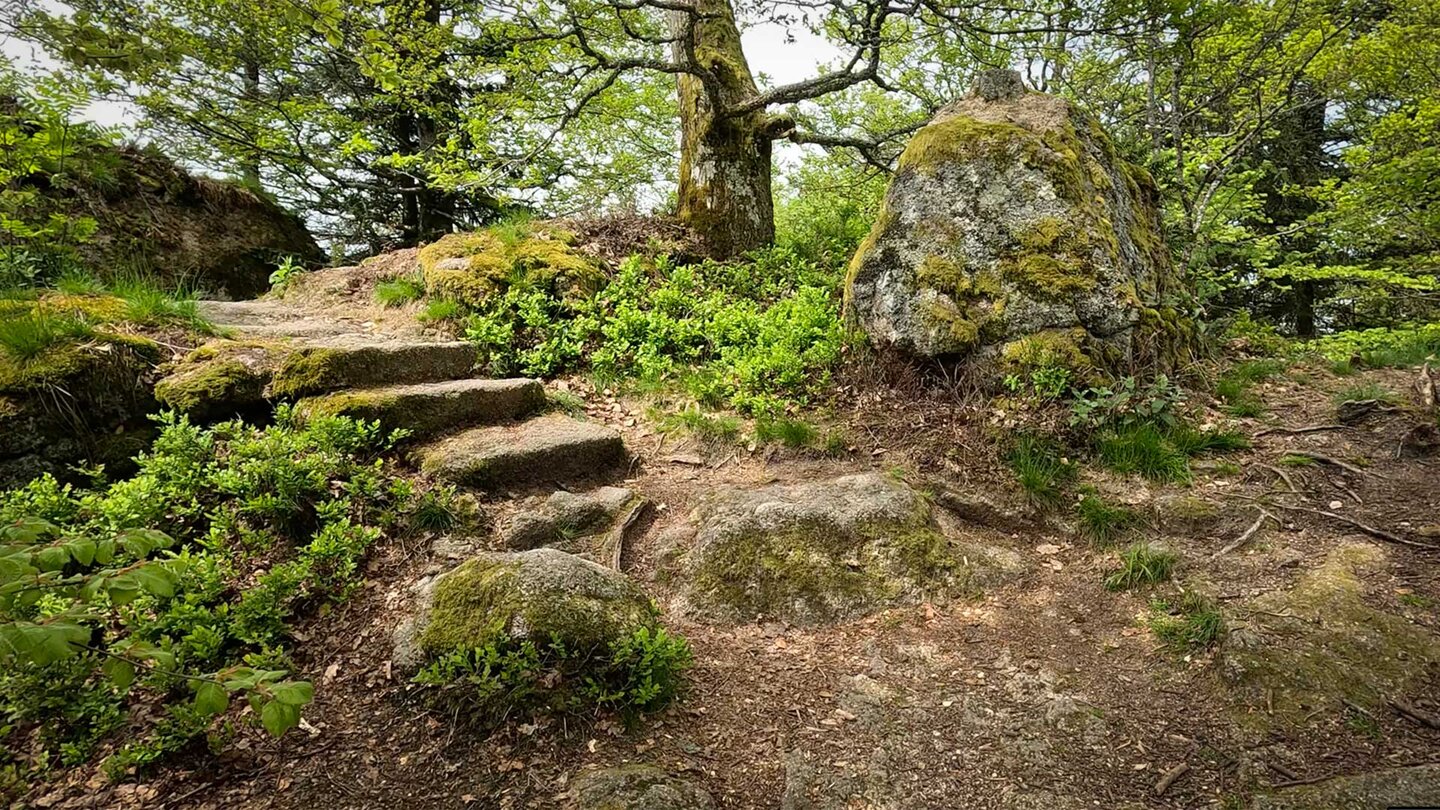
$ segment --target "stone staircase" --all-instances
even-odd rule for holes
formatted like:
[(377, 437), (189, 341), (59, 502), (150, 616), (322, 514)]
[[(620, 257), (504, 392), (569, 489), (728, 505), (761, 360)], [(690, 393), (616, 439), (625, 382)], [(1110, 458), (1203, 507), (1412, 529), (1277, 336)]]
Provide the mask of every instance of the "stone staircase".
[[(387, 428), (411, 431), (407, 455), (427, 476), (489, 493), (496, 490), (581, 487), (623, 471), (628, 456), (618, 430), (547, 411), (543, 385), (532, 379), (482, 379), (471, 376), (478, 357), (475, 348), (466, 342), (439, 341), (374, 331), (373, 324), (322, 317), (279, 301), (203, 302), (202, 311), (226, 336), (180, 363), (156, 390), (163, 403), (167, 389), (225, 374), (240, 374), (242, 368), (256, 376), (252, 385), (218, 386), (210, 399), (200, 396), (197, 404), (173, 396), (172, 406), (185, 401), (190, 411), (212, 416), (246, 405), (292, 401), (304, 412), (342, 415), (378, 421)], [(216, 398), (249, 395), (256, 401), (231, 403), (212, 401)]]

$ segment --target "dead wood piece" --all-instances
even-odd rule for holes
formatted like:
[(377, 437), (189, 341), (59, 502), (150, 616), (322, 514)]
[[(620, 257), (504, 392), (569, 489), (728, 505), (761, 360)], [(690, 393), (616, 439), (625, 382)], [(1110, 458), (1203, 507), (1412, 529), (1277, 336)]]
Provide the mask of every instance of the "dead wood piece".
[(1366, 400), (1348, 400), (1340, 403), (1337, 407), (1337, 420), (1344, 425), (1354, 425), (1367, 419), (1372, 413), (1380, 412), (1382, 413), (1397, 410), (1378, 399), (1368, 399)]
[(1423, 422), (1413, 426), (1401, 440), (1396, 455), (1400, 458), (1424, 458), (1440, 452), (1440, 428), (1428, 422)]
[(1430, 366), (1427, 362), (1422, 367), (1415, 383), (1418, 400), (1421, 407), (1426, 410), (1435, 410), (1437, 402), (1437, 385), (1435, 376)]
[(1256, 437), (1274, 434), (1296, 435), (1335, 430), (1345, 429), (1346, 425), (1342, 424), (1324, 424), (1292, 428), (1286, 427), (1275, 427), (1267, 428), (1256, 433)]
[(634, 502), (625, 516), (614, 528), (608, 541), (612, 548), (610, 567), (616, 571), (621, 571), (621, 562), (627, 537), (634, 527), (649, 509), (651, 505), (650, 501), (641, 498)]
[(1260, 513), (1252, 525), (1248, 528), (1235, 540), (1211, 556), (1212, 560), (1230, 553), (1240, 548), (1247, 542), (1260, 530), (1267, 519), (1275, 520), (1277, 524), (1281, 521), (1265, 509), (1258, 509)]
[(1360, 476), (1371, 475), (1367, 471), (1348, 463), (1323, 454), (1302, 450), (1287, 450), (1285, 455), (1309, 458), (1315, 461), (1331, 465)]
[(1181, 763), (1165, 772), (1157, 782), (1154, 787), (1154, 795), (1159, 796), (1163, 795), (1175, 782), (1186, 774), (1190, 769), (1189, 764)]
[(1399, 714), (1421, 725), (1434, 729), (1440, 729), (1440, 717), (1420, 709), (1407, 701), (1397, 698), (1387, 700), (1388, 705)]

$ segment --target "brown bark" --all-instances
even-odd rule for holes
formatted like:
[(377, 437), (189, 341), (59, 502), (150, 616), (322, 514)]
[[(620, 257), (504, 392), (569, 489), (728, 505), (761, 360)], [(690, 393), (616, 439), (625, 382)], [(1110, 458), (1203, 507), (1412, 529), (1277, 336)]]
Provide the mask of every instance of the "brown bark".
[[(775, 235), (771, 179), (771, 141), (783, 132), (774, 131), (777, 121), (761, 110), (726, 116), (722, 109), (758, 95), (757, 86), (749, 69), (729, 0), (696, 0), (699, 17), (693, 24), (691, 39), (675, 43), (677, 62), (693, 60), (705, 75), (679, 74), (678, 87), (682, 132), (678, 198), (680, 219), (698, 233), (713, 256), (724, 259), (772, 243)], [(672, 12), (671, 23), (676, 34), (686, 31), (687, 12)]]

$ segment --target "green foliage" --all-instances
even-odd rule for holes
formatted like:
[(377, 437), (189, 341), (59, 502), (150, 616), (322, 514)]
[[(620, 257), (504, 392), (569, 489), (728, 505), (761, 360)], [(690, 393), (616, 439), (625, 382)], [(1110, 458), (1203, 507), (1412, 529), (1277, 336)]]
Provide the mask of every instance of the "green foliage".
[(1037, 507), (1052, 508), (1060, 505), (1064, 499), (1064, 489), (1075, 479), (1077, 472), (1075, 465), (1065, 457), (1061, 448), (1051, 440), (1030, 434), (1023, 434), (1018, 439), (1007, 460), (1028, 500)]
[(1103, 584), (1107, 590), (1116, 591), (1132, 589), (1144, 585), (1155, 584), (1169, 580), (1179, 559), (1173, 552), (1158, 548), (1148, 543), (1139, 543), (1128, 548), (1120, 554), (1120, 567), (1106, 576)]
[(1177, 600), (1153, 599), (1150, 605), (1150, 616), (1147, 623), (1152, 632), (1173, 651), (1182, 652), (1211, 648), (1224, 636), (1226, 628), (1223, 615), (1213, 601), (1194, 591), (1184, 591)]
[(1374, 368), (1409, 367), (1440, 357), (1440, 323), (1426, 324), (1343, 332), (1317, 339), (1305, 344), (1306, 348), (1334, 361), (1348, 363), (1353, 358), (1358, 358), (1363, 365)]
[(291, 623), (305, 608), (346, 597), (360, 581), (359, 565), (386, 525), (440, 525), (450, 493), (423, 493), (389, 473), (378, 456), (398, 439), (375, 425), (333, 416), (302, 420), (290, 407), (281, 407), (272, 426), (261, 428), (230, 421), (205, 430), (171, 414), (158, 418), (161, 429), (151, 451), (138, 457), (135, 476), (91, 489), (77, 488), (46, 476), (0, 495), (0, 704), (11, 719), (0, 736), (34, 730), (53, 744), (35, 752), (27, 767), (43, 768), (54, 750), (71, 762), (84, 761), (128, 704), (165, 703), (169, 715), (132, 729), (132, 740), (107, 766), (115, 773), (150, 763), (205, 733), (236, 697), (246, 699), (262, 726), (277, 735), (294, 726), (313, 692), (309, 684), (288, 679), (283, 654)]
[(1216, 386), (1216, 395), (1223, 404), (1223, 408), (1229, 415), (1239, 417), (1257, 417), (1263, 415), (1265, 409), (1263, 403), (1251, 393), (1250, 388), (1256, 383), (1265, 381), (1283, 372), (1287, 366), (1283, 361), (1268, 359), (1245, 361), (1237, 364), (1225, 372), (1218, 380)]
[(1360, 402), (1373, 400), (1393, 404), (1400, 404), (1404, 400), (1398, 393), (1374, 381), (1348, 386), (1338, 391), (1332, 396), (1332, 402), (1337, 406), (1347, 402)]
[(374, 293), (376, 300), (383, 306), (388, 308), (401, 306), (420, 299), (424, 294), (424, 285), (416, 278), (397, 278), (378, 283), (375, 288)]
[(1140, 522), (1140, 516), (1132, 510), (1122, 506), (1109, 504), (1094, 492), (1085, 492), (1076, 504), (1077, 527), (1080, 535), (1092, 543), (1099, 545), (1107, 545), (1112, 543)]
[(518, 714), (614, 711), (628, 717), (662, 708), (674, 699), (693, 660), (688, 642), (661, 629), (641, 629), (594, 649), (577, 649), (555, 639), (542, 643), (505, 637), (478, 649), (450, 653), (436, 658), (415, 676), (415, 682), (440, 689), (441, 695), (460, 704), (486, 721), (495, 721)]
[(1141, 423), (1155, 423), (1165, 427), (1178, 423), (1185, 399), (1184, 392), (1164, 375), (1160, 375), (1142, 387), (1134, 377), (1128, 376), (1118, 380), (1113, 387), (1090, 388), (1076, 393), (1071, 402), (1070, 425), (1087, 431), (1107, 427), (1123, 427)]
[(708, 407), (730, 407), (747, 414), (778, 414), (789, 404), (804, 403), (827, 386), (846, 341), (839, 314), (839, 274), (798, 258), (792, 251), (777, 249), (754, 254), (742, 261), (681, 266), (630, 258), (597, 295), (560, 297), (546, 290), (513, 283), (502, 293), (491, 296), (467, 318), (467, 337), (479, 347), (488, 373), (548, 376), (588, 368), (606, 380), (638, 378), (652, 385), (675, 385)]
[(664, 431), (681, 431), (695, 436), (708, 443), (719, 444), (733, 444), (738, 442), (743, 434), (743, 426), (740, 420), (732, 416), (704, 412), (697, 405), (659, 417), (659, 427)]
[(37, 309), (18, 317), (0, 318), (0, 353), (22, 364), (32, 361), (57, 345), (85, 339), (91, 336), (94, 330), (85, 318), (66, 313), (54, 313), (41, 309)]
[(756, 440), (761, 443), (777, 443), (790, 448), (803, 448), (813, 446), (821, 437), (819, 431), (813, 426), (803, 420), (786, 417), (764, 418), (757, 421), (755, 432)]
[(270, 275), (268, 280), (272, 291), (282, 292), (299, 279), (306, 269), (294, 256), (285, 256)]
[(416, 317), (421, 323), (430, 324), (458, 321), (464, 317), (465, 309), (463, 305), (453, 299), (438, 298), (427, 300)]
[(156, 280), (139, 275), (130, 275), (118, 278), (109, 284), (110, 292), (124, 302), (124, 319), (131, 323), (153, 327), (177, 326), (202, 334), (213, 333), (213, 326), (199, 313), (197, 295), (194, 291), (168, 289)]

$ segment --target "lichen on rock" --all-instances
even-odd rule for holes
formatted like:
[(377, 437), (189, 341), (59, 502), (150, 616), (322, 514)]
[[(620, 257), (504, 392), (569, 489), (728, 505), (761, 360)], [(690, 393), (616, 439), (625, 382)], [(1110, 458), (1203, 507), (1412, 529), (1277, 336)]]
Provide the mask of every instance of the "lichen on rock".
[(712, 621), (748, 621), (761, 617), (782, 619), (800, 624), (817, 624), (840, 620), (929, 596), (972, 595), (995, 573), (1017, 565), (1009, 552), (951, 540), (942, 530), (925, 499), (901, 481), (875, 472), (822, 481), (717, 493), (691, 516), (698, 533), (685, 561), (685, 607), (699, 618)]
[(1064, 366), (1079, 380), (1098, 370), (1125, 364), (1173, 365), (1181, 359), (1188, 330), (1173, 317), (1175, 303), (1185, 298), (1184, 287), (1163, 243), (1153, 184), (1144, 170), (1121, 161), (1098, 123), (1061, 98), (1019, 90), (1019, 77), (989, 77), (977, 91), (947, 107), (907, 145), (874, 228), (854, 257), (846, 282), (846, 316), (878, 345), (928, 357), (974, 357), (1011, 362), (1021, 351), (1015, 345), (1041, 333), (1056, 350), (1043, 359)]

